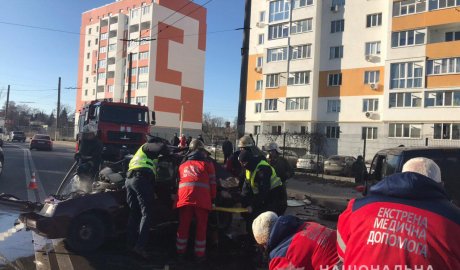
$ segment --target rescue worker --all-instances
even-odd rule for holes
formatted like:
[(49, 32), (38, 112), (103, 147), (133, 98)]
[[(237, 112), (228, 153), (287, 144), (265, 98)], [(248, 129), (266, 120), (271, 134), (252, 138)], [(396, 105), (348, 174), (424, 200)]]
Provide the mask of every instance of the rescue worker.
[(260, 214), (266, 211), (272, 211), (279, 215), (283, 215), (287, 207), (287, 197), (286, 190), (280, 178), (276, 174), (275, 170), (266, 161), (254, 156), (248, 150), (242, 150), (239, 156), (239, 161), (244, 169), (245, 171), (245, 179), (242, 190), (242, 205), (248, 209), (248, 214), (245, 215), (247, 232), (251, 234), (251, 228), (253, 220)]
[(180, 140), (179, 145), (178, 143), (178, 147), (182, 149), (187, 147), (188, 143), (187, 145), (187, 140), (184, 134), (182, 134)]
[(178, 187), (178, 196), (176, 206), (179, 212), (179, 225), (177, 233), (176, 246), (179, 259), (182, 259), (186, 251), (189, 234), (190, 225), (193, 218), (196, 220), (196, 232), (194, 249), (197, 262), (205, 261), (206, 239), (208, 217), (209, 213), (212, 209), (212, 203), (216, 196), (216, 188), (215, 169), (213, 163), (209, 160), (203, 144), (199, 139), (193, 139), (189, 147), (191, 152), (187, 156), (185, 162), (180, 165), (179, 170), (179, 175), (180, 179)]
[(275, 142), (273, 142), (268, 145), (268, 152), (267, 159), (270, 165), (275, 169), (276, 173), (280, 178), (283, 183), (285, 183), (287, 179), (291, 178), (294, 174), (293, 168), (291, 166), (285, 158), (280, 155), (280, 150), (278, 146)]
[(225, 137), (225, 139), (223, 143), (222, 144), (222, 149), (224, 156), (224, 164), (226, 164), (226, 163), (229, 158), (233, 153), (233, 146), (232, 142), (229, 141), (228, 137)]
[(256, 241), (269, 256), (269, 270), (282, 269), (302, 269), (307, 270), (336, 269), (340, 267), (334, 268), (339, 261), (336, 248), (336, 231), (314, 222), (306, 222), (301, 220), (294, 216), (287, 215), (278, 217), (275, 213), (269, 211), (261, 214), (255, 219), (252, 225), (252, 230)]
[(235, 151), (228, 159), (225, 165), (226, 170), (236, 177), (239, 177), (241, 181), (242, 186), (245, 177), (244, 172), (238, 159), (241, 150), (245, 150), (250, 151), (253, 155), (265, 160), (266, 159), (265, 155), (254, 143), (250, 136), (245, 135), (240, 138), (238, 142), (238, 146), (239, 150)]
[(370, 188), (369, 196), (363, 198), (351, 200), (347, 208), (340, 216), (338, 221), (337, 242), (338, 255), (342, 258), (344, 269), (364, 267), (368, 268), (411, 269), (455, 270), (460, 268), (460, 242), (458, 238), (460, 234), (460, 210), (450, 202), (442, 185), (440, 168), (433, 160), (419, 157), (411, 159), (404, 164), (402, 172), (388, 176), (378, 183)]
[(204, 140), (201, 134), (199, 134), (197, 138), (199, 140), (204, 143)]
[(150, 226), (153, 218), (152, 213), (154, 194), (154, 182), (157, 175), (158, 155), (169, 155), (168, 147), (159, 139), (155, 138), (151, 138), (148, 142), (141, 146), (130, 161), (125, 185), (127, 194), (127, 202), (130, 208), (130, 213), (128, 223), (127, 244), (129, 249), (137, 255), (145, 259), (150, 256), (145, 250), (149, 235)]
[(180, 140), (177, 135), (177, 133), (175, 133), (173, 138), (171, 140), (171, 145), (176, 146), (178, 146), (180, 142)]

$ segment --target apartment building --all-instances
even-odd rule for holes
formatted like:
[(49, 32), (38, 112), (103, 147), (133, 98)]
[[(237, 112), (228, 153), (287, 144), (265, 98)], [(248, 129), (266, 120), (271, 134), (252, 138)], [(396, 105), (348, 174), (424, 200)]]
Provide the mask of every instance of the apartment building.
[(84, 12), (82, 18), (76, 104), (77, 111), (85, 104), (93, 100), (107, 99), (116, 102), (127, 102), (129, 55), (132, 54), (131, 103), (139, 103), (147, 106), (156, 112), (156, 124), (153, 133), (164, 137), (168, 137), (179, 130), (181, 107), (183, 107), (184, 132), (193, 136), (201, 132), (203, 104), (205, 51), (206, 47), (206, 9), (188, 0), (120, 0), (113, 3)]
[[(267, 138), (273, 139), (273, 135), (285, 133), (298, 134), (317, 132), (324, 134), (327, 139), (324, 154), (346, 154), (357, 155), (363, 152), (365, 137), (368, 156), (383, 148), (394, 147), (402, 144), (408, 146), (437, 145), (460, 146), (460, 42), (460, 0), (411, 0), (399, 1), (377, 0), (272, 0), (268, 1), (253, 1), (252, 5), (246, 112), (246, 133), (259, 134), (261, 144), (265, 143)], [(300, 147), (293, 144), (288, 147)]]

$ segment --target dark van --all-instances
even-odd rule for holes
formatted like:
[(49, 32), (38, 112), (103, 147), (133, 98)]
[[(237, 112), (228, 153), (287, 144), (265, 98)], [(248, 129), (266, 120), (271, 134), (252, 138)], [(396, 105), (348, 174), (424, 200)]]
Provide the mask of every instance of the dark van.
[(385, 149), (377, 152), (373, 159), (369, 173), (369, 180), (374, 181), (379, 181), (385, 177), (392, 174), (401, 172), (402, 168), (406, 161), (416, 157), (424, 157), (434, 160), (441, 170), (441, 175), (446, 191), (457, 206), (460, 206), (460, 148), (436, 147), (396, 147), (398, 148)]

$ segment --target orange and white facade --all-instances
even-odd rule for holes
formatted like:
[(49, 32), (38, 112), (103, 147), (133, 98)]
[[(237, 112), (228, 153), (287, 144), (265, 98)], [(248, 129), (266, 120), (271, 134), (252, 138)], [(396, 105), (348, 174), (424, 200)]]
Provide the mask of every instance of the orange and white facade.
[(153, 133), (164, 137), (168, 137), (179, 130), (180, 115), (182, 105), (184, 110), (183, 117), (184, 132), (193, 135), (201, 132), (203, 105), (205, 53), (206, 45), (206, 9), (188, 0), (120, 0), (115, 2), (83, 13), (82, 18), (76, 104), (77, 112), (84, 104), (94, 100), (111, 99), (115, 102), (123, 102), (127, 101), (128, 77), (128, 54), (133, 54), (132, 68), (131, 103), (145, 105), (156, 112), (156, 124)]
[(399, 1), (377, 0), (269, 0), (271, 1), (252, 1), (251, 29), (246, 111), (246, 132), (255, 134), (270, 133), (302, 133), (312, 131), (324, 133), (328, 139), (326, 154), (337, 154), (357, 155), (362, 153), (363, 147), (362, 135), (367, 137), (369, 155), (380, 149), (401, 145), (425, 145), (425, 140), (429, 139), (430, 144), (460, 146), (460, 14), (460, 0), (411, 0)]

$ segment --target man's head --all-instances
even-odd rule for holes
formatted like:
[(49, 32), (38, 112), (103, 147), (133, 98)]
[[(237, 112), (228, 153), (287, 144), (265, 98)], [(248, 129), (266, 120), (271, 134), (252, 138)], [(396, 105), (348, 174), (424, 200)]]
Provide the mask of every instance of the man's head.
[(357, 158), (357, 160), (362, 161), (363, 160), (363, 156), (359, 155)]
[(238, 158), (238, 159), (240, 163), (243, 168), (252, 171), (257, 165), (257, 161), (256, 159), (250, 151), (246, 150), (241, 150), (239, 155)]
[(240, 149), (240, 150), (254, 146), (254, 143), (252, 139), (247, 135), (245, 135), (239, 139), (238, 146)]
[(190, 151), (203, 150), (204, 150), (204, 145), (202, 141), (197, 139), (193, 139), (190, 143), (189, 147)]
[(421, 157), (417, 157), (409, 160), (403, 165), (402, 172), (413, 172), (421, 174), (429, 178), (438, 183), (441, 183), (441, 171), (438, 165), (432, 160), (427, 158)]
[(278, 147), (277, 143), (273, 142), (268, 145), (267, 150), (270, 156), (277, 157), (278, 157), (281, 152), (279, 147)]
[(253, 221), (252, 226), (254, 237), (257, 243), (262, 246), (266, 247), (268, 243), (270, 236), (271, 231), (278, 218), (277, 214), (273, 212), (269, 211), (268, 211), (261, 214)]

